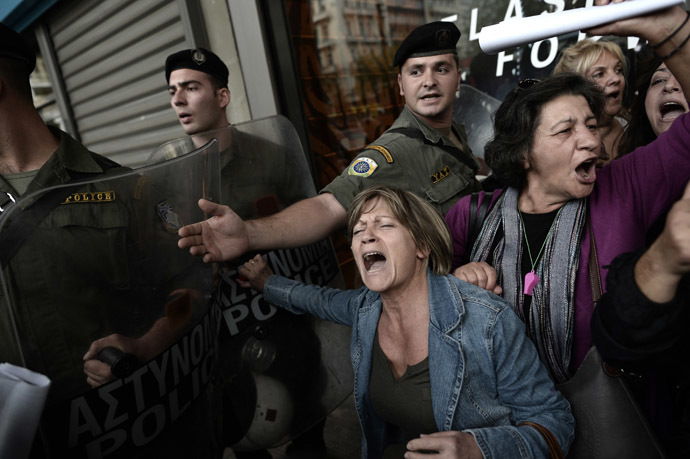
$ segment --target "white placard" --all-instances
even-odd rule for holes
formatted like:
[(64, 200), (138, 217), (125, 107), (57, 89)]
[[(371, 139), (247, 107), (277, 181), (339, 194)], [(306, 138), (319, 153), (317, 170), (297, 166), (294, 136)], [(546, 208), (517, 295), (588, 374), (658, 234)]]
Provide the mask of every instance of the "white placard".
[(50, 386), (50, 380), (43, 375), (24, 368), (5, 363), (0, 363), (0, 457), (22, 459), (28, 457), (39, 421)]
[(501, 51), (534, 42), (584, 29), (600, 26), (612, 22), (645, 14), (661, 9), (676, 5), (683, 4), (685, 0), (630, 0), (620, 3), (612, 3), (603, 6), (583, 7), (552, 13), (545, 13), (540, 15), (521, 18), (512, 18), (494, 25), (483, 27), (479, 37), (479, 45), (486, 54), (495, 54)]

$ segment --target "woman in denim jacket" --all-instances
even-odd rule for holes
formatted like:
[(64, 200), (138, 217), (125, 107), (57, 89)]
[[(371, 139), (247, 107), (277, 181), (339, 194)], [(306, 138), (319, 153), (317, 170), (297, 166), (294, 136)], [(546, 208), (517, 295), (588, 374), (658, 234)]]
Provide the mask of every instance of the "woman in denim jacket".
[(348, 215), (348, 232), (351, 238), (353, 254), (365, 287), (355, 290), (340, 290), (304, 284), (273, 275), (259, 254), (240, 269), (239, 273), (248, 280), (243, 284), (261, 291), (269, 302), (297, 313), (310, 313), (319, 317), (352, 327), (351, 357), (355, 375), (355, 403), (363, 431), (362, 458), (395, 457), (420, 458), (431, 452), (454, 458), (541, 458), (565, 454), (573, 438), (574, 422), (568, 402), (555, 389), (521, 321), (505, 301), (491, 293), (447, 275), (450, 268), (452, 249), (450, 236), (442, 218), (429, 204), (410, 193), (378, 186), (362, 192), (355, 199)]

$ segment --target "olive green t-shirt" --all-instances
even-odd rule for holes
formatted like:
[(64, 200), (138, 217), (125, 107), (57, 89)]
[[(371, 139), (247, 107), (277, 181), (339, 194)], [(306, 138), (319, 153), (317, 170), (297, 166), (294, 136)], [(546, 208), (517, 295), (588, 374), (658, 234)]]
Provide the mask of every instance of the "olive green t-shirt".
[(18, 194), (19, 196), (23, 195), (31, 182), (38, 172), (38, 169), (30, 171), (15, 173), (3, 174), (3, 177)]
[(422, 433), (432, 433), (438, 431), (434, 417), (432, 403), (428, 357), (414, 365), (408, 366), (407, 370), (400, 378), (396, 379), (388, 359), (379, 344), (378, 333), (374, 340), (374, 347), (370, 380), (370, 398), (374, 410), (381, 419), (401, 430), (405, 440), (402, 444), (389, 446), (384, 453), (384, 457), (395, 457), (400, 458), (406, 450), (405, 445), (407, 441), (418, 437)]

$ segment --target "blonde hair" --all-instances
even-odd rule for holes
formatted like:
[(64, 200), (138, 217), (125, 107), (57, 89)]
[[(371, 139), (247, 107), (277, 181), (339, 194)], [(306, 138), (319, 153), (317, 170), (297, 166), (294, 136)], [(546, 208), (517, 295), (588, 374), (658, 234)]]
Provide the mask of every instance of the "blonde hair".
[(348, 212), (347, 232), (351, 241), (354, 227), (365, 212), (365, 205), (372, 200), (380, 200), (388, 206), (394, 218), (407, 228), (418, 249), (429, 250), (428, 260), (430, 269), (437, 275), (445, 275), (449, 273), (452, 263), (452, 239), (445, 221), (437, 209), (414, 194), (409, 192), (381, 185), (377, 185), (361, 192), (354, 199)]
[(625, 74), (627, 70), (626, 60), (622, 50), (618, 44), (608, 41), (596, 41), (588, 38), (577, 43), (563, 50), (561, 57), (554, 69), (553, 73), (556, 74), (567, 72), (573, 72), (586, 77), (586, 73), (596, 62), (605, 50), (617, 58), (622, 64), (623, 74)]

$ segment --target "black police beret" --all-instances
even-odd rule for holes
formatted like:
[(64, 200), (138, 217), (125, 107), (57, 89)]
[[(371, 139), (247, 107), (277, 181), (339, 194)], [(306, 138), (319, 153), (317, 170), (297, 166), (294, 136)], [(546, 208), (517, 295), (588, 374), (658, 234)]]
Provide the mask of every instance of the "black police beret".
[(165, 72), (166, 82), (169, 82), (170, 74), (175, 70), (185, 68), (191, 69), (206, 73), (213, 76), (219, 80), (227, 87), (229, 71), (227, 67), (217, 55), (210, 51), (202, 48), (184, 50), (174, 53), (167, 57), (165, 65)]
[(454, 23), (448, 22), (437, 21), (420, 26), (415, 29), (405, 38), (396, 52), (393, 63), (394, 67), (402, 66), (407, 59), (411, 57), (419, 57), (450, 53), (457, 54), (456, 46), (461, 34), (461, 33)]
[(36, 60), (35, 54), (21, 35), (9, 27), (1, 23), (0, 24), (0, 58), (10, 58), (19, 60), (25, 63), (29, 74), (34, 71)]

